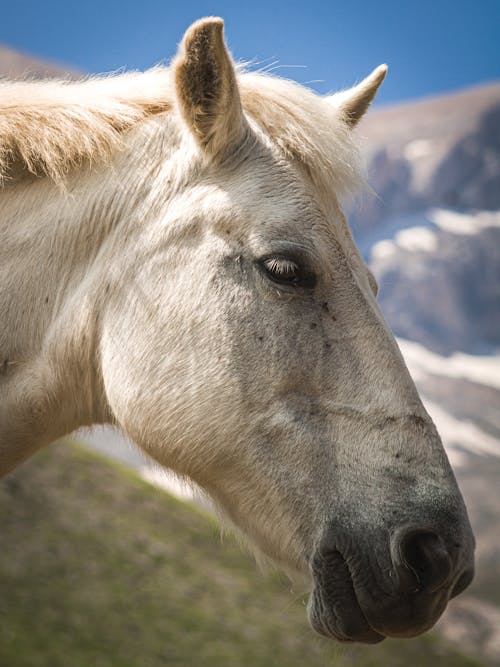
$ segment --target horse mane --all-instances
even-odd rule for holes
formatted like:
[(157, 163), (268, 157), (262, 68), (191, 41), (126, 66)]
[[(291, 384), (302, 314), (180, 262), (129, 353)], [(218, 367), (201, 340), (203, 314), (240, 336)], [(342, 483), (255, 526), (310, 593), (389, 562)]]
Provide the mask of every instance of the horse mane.
[[(87, 78), (83, 80), (0, 81), (0, 184), (13, 181), (19, 172), (28, 172), (36, 176), (47, 176), (59, 184), (70, 171), (87, 162), (106, 162), (123, 143), (127, 131), (149, 117), (164, 112), (171, 112), (176, 105), (170, 69), (163, 67), (155, 67), (143, 73), (135, 72)], [(358, 154), (352, 134), (344, 120), (315, 93), (291, 81), (260, 73), (243, 72), (240, 67), (238, 77), (244, 111), (285, 154), (302, 164), (318, 184), (330, 191), (333, 186), (339, 194), (356, 189), (361, 181)]]
[(57, 80), (0, 82), (0, 180), (10, 180), (14, 167), (20, 167), (37, 176), (46, 175), (59, 183), (69, 171), (87, 161), (100, 161), (108, 159), (119, 146), (126, 131), (148, 116), (171, 108), (170, 82), (159, 67), (144, 73), (129, 73), (112, 76), (93, 77), (81, 81)]

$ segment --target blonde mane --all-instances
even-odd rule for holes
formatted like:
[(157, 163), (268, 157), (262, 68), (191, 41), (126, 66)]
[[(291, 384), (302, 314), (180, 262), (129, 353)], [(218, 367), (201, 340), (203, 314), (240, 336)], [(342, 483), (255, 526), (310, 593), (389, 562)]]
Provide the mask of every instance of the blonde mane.
[[(38, 177), (47, 176), (60, 184), (69, 172), (85, 163), (104, 163), (123, 145), (127, 131), (149, 117), (164, 112), (172, 112), (175, 108), (175, 95), (169, 68), (157, 67), (142, 73), (137, 72), (91, 78), (76, 82), (63, 80), (0, 82), (0, 184), (12, 182), (19, 172), (28, 172)], [(315, 93), (293, 82), (260, 73), (250, 73), (239, 70), (238, 77), (243, 106), (246, 113), (287, 157), (301, 163), (321, 188), (334, 189), (339, 194), (355, 190), (361, 184), (358, 152), (350, 131), (342, 116)]]

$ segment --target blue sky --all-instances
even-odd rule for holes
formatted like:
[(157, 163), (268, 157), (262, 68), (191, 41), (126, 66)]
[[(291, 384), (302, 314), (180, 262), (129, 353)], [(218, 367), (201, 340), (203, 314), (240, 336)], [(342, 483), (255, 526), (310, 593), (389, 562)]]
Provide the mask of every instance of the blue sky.
[(322, 93), (351, 85), (380, 63), (387, 62), (391, 70), (378, 99), (381, 104), (433, 94), (500, 78), (500, 0), (342, 0), (326, 0), (230, 2), (226, 0), (168, 0), (114, 1), (10, 0), (2, 9), (0, 42), (29, 53), (71, 65), (86, 72), (110, 71), (118, 68), (143, 69), (173, 56), (178, 42), (189, 22), (206, 15), (220, 15), (226, 20), (226, 37), (235, 58), (256, 61), (264, 65), (278, 62), (282, 67), (277, 73), (308, 84)]

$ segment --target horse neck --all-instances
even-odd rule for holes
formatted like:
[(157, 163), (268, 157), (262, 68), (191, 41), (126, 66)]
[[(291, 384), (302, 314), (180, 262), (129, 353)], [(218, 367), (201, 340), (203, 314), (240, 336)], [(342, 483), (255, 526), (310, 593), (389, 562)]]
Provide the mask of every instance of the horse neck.
[(110, 270), (111, 255), (119, 263), (123, 254), (119, 241), (130, 237), (122, 228), (130, 219), (136, 185), (127, 183), (120, 170), (110, 168), (93, 174), (82, 170), (72, 175), (63, 190), (46, 179), (21, 182), (6, 188), (0, 199), (0, 429), (0, 475), (12, 468), (37, 448), (82, 425), (111, 420), (104, 395), (98, 362), (99, 324), (105, 301), (106, 272)]

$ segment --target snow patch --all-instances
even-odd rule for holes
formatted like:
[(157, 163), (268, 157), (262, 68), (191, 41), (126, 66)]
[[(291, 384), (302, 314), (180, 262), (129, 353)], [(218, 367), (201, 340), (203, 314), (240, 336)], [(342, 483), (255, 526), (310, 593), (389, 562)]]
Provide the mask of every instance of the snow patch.
[(407, 144), (404, 149), (403, 154), (406, 159), (410, 161), (425, 157), (433, 153), (433, 142), (429, 140), (419, 139), (420, 140), (415, 140)]
[[(449, 357), (444, 357), (430, 351), (420, 344), (408, 340), (396, 339), (412, 376), (417, 382), (428, 374), (463, 379), (500, 390), (500, 354), (489, 356), (478, 356), (456, 353)], [(458, 419), (433, 402), (424, 399), (425, 406), (436, 425), (452, 464), (457, 467), (467, 465), (467, 451), (478, 455), (500, 457), (500, 440), (487, 433), (470, 421)]]
[(427, 228), (419, 226), (415, 226), (407, 229), (401, 230), (395, 235), (395, 243), (401, 248), (409, 251), (418, 252), (432, 252), (438, 249), (438, 240), (436, 234), (431, 230)]
[(375, 243), (371, 250), (371, 261), (383, 261), (393, 256), (400, 249), (412, 252), (433, 252), (437, 250), (438, 246), (438, 240), (437, 236), (431, 229), (421, 226), (416, 226), (398, 231), (395, 235), (394, 240), (385, 239)]
[(458, 235), (474, 235), (478, 233), (482, 230), (489, 227), (500, 227), (500, 211), (482, 211), (467, 214), (444, 209), (432, 209), (428, 214), (429, 220), (442, 230)]
[(460, 420), (451, 415), (433, 402), (424, 401), (426, 408), (434, 422), (453, 465), (462, 467), (466, 462), (466, 457), (462, 450), (464, 449), (479, 455), (500, 457), (500, 441), (482, 430), (470, 421)]
[(500, 354), (492, 355), (473, 355), (457, 352), (447, 358), (432, 352), (418, 343), (402, 339), (397, 339), (398, 344), (408, 366), (414, 378), (422, 377), (422, 373), (445, 376), (452, 378), (460, 378), (500, 390)]
[(397, 246), (393, 241), (389, 240), (383, 240), (378, 242), (372, 247), (371, 252), (371, 261), (382, 261), (394, 255), (397, 251)]

